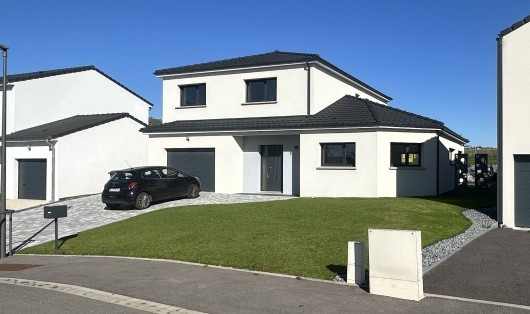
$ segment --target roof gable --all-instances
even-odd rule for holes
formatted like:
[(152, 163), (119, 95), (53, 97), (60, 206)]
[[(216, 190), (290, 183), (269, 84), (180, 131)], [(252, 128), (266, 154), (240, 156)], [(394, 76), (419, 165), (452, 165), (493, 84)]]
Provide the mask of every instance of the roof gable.
[(113, 113), (109, 114), (78, 115), (48, 123), (15, 132), (6, 136), (7, 141), (19, 141), (55, 139), (67, 135), (91, 128), (97, 126), (110, 122), (124, 118), (130, 118), (144, 126), (147, 126), (145, 124), (127, 113)]
[(317, 62), (337, 72), (367, 89), (389, 100), (393, 99), (389, 96), (384, 94), (372, 87), (356, 78), (320, 57), (318, 54), (307, 53), (285, 52), (276, 50), (272, 52), (222, 60), (176, 67), (157, 70), (153, 73), (158, 76), (193, 73), (208, 71), (212, 71), (253, 67), (309, 62)]
[(57, 69), (16, 74), (11, 74), (7, 76), (7, 83), (13, 83), (55, 76), (75, 73), (93, 70), (97, 72), (127, 91), (140, 99), (145, 102), (150, 106), (154, 106), (153, 104), (121, 83), (116, 80), (97, 68), (93, 65), (84, 66), (67, 68)]

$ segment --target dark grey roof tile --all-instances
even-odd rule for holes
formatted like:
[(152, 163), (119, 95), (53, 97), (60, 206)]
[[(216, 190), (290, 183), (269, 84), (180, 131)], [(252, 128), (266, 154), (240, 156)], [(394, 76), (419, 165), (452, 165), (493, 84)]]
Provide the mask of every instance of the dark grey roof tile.
[(48, 123), (15, 132), (7, 135), (6, 137), (7, 141), (18, 141), (54, 139), (70, 134), (84, 130), (107, 123), (113, 121), (128, 117), (144, 126), (145, 124), (127, 113), (111, 113), (109, 114), (78, 115)]
[(344, 127), (353, 128), (358, 127), (379, 126), (403, 128), (434, 129), (444, 130), (467, 143), (467, 140), (444, 126), (442, 122), (388, 106), (380, 104), (364, 99), (347, 95), (315, 114), (310, 116), (301, 115), (295, 116), (223, 119), (176, 121), (160, 125), (143, 128), (141, 131), (145, 133), (199, 132), (234, 131), (264, 130), (277, 129), (291, 129), (295, 130), (321, 128), (337, 128)]

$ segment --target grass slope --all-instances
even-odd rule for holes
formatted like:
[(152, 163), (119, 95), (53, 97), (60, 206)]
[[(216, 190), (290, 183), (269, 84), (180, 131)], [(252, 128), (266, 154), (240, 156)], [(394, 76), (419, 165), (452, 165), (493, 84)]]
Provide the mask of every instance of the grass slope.
[(427, 246), (445, 238), (451, 237), (467, 229), (470, 223), (460, 212), (469, 205), (484, 205), (492, 200), (485, 198), (465, 198), (457, 196), (430, 198), (383, 198), (367, 199), (303, 198), (272, 202), (218, 205), (203, 205), (171, 208), (160, 210), (87, 231), (65, 241), (56, 253), (52, 242), (25, 249), (21, 253), (131, 256), (180, 260), (209, 264), (327, 279), (331, 279), (336, 272), (345, 273), (347, 261), (347, 241), (367, 241), (367, 228), (378, 228), (422, 230), (422, 246)]

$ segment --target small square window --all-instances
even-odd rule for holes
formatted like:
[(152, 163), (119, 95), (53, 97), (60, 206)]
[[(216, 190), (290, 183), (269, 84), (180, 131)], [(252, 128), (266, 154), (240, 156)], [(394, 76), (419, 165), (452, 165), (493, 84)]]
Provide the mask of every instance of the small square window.
[(198, 84), (194, 85), (190, 85), (180, 86), (181, 92), (181, 106), (197, 106), (206, 105), (206, 84)]
[(246, 81), (247, 89), (247, 102), (254, 102), (277, 101), (277, 78), (267, 78), (269, 79), (249, 80)]
[(322, 157), (321, 158), (321, 166), (348, 166), (355, 167), (355, 143), (322, 143), (321, 146)]
[(421, 144), (411, 143), (391, 143), (391, 167), (405, 167), (409, 166), (413, 167), (421, 165)]

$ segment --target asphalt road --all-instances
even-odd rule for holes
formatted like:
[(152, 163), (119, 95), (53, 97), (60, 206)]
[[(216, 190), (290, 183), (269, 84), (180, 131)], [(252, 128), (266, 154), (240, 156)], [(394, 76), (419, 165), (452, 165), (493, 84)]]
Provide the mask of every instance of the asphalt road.
[[(418, 302), (373, 295), (355, 286), (344, 284), (306, 280), (282, 276), (273, 276), (267, 274), (174, 262), (120, 258), (93, 257), (34, 256), (16, 255), (7, 259), (2, 259), (0, 263), (23, 264), (33, 264), (38, 266), (18, 271), (0, 271), (0, 279), (15, 278), (52, 282), (86, 288), (206, 313), (355, 313), (360, 312), (425, 313), (529, 313), (525, 310), (495, 305), (428, 297)], [(56, 313), (72, 313), (68, 308), (58, 304), (64, 299), (58, 296), (54, 299), (54, 293), (38, 288), (16, 289), (10, 295), (11, 301), (1, 308), (9, 312), (17, 312), (23, 306), (31, 306), (18, 304), (37, 296), (47, 300), (49, 309), (57, 307)], [(77, 297), (66, 296), (65, 300), (80, 310), (94, 308), (91, 301), (78, 301)]]

